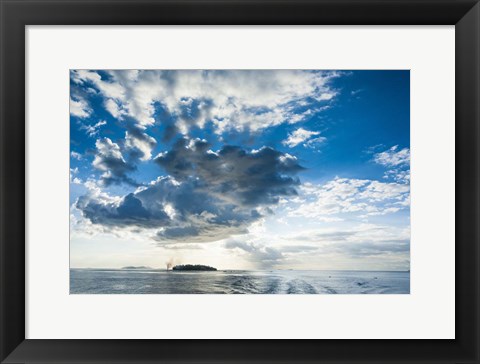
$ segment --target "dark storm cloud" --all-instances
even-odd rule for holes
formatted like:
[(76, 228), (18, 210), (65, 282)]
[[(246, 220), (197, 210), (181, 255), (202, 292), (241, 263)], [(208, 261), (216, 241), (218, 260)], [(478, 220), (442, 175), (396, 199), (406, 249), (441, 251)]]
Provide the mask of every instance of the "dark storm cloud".
[(258, 151), (249, 152), (239, 147), (226, 146), (217, 152), (210, 151), (209, 144), (204, 141), (180, 139), (170, 151), (159, 155), (155, 160), (170, 176), (160, 178), (123, 199), (121, 203), (100, 201), (94, 197), (86, 197), (77, 204), (87, 218), (94, 223), (112, 226), (140, 226), (158, 229), (153, 238), (160, 241), (171, 240), (194, 242), (203, 242), (219, 240), (234, 235), (246, 233), (249, 225), (271, 211), (268, 207), (276, 204), (282, 196), (295, 195), (299, 181), (294, 175), (302, 169), (295, 158), (270, 148), (263, 148)]
[(169, 219), (168, 215), (162, 210), (148, 210), (144, 208), (142, 202), (131, 193), (124, 197), (119, 204), (111, 203), (103, 203), (89, 198), (85, 196), (80, 197), (77, 202), (76, 207), (82, 210), (84, 216), (88, 218), (92, 223), (107, 226), (117, 226), (124, 225), (140, 227), (155, 227), (167, 224)]
[(177, 180), (183, 181), (192, 177), (197, 177), (219, 193), (227, 194), (239, 204), (255, 206), (261, 204), (276, 204), (280, 196), (295, 195), (296, 191), (295, 187), (300, 182), (293, 176), (302, 169), (296, 158), (267, 147), (254, 152), (248, 152), (237, 146), (225, 146), (216, 153), (212, 152), (208, 143), (202, 140), (194, 140), (180, 139), (174, 146), (172, 150), (157, 157), (155, 161)]
[[(216, 241), (227, 238), (233, 235), (244, 234), (248, 232), (244, 226), (234, 226), (228, 225), (233, 222), (225, 222), (216, 224), (201, 222), (203, 221), (188, 221), (190, 225), (175, 227), (168, 227), (158, 232), (152, 239), (159, 241), (159, 245), (163, 246), (163, 241), (184, 241), (192, 243), (198, 243)], [(245, 219), (242, 223), (246, 223)]]

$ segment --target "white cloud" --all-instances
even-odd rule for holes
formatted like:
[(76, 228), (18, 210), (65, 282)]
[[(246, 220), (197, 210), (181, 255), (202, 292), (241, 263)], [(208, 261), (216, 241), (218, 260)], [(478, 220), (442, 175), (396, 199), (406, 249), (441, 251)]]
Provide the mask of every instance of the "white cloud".
[(100, 170), (108, 170), (108, 168), (104, 165), (104, 161), (99, 158), (102, 156), (107, 157), (110, 159), (119, 160), (125, 162), (121, 153), (120, 148), (118, 144), (114, 143), (108, 138), (105, 138), (96, 140), (96, 146), (98, 153), (95, 158), (92, 164), (96, 168)]
[(82, 181), (77, 177), (74, 176), (79, 173), (79, 171), (78, 167), (74, 168), (70, 168), (70, 183), (77, 184), (82, 184)]
[(90, 82), (104, 95), (109, 98), (118, 99), (122, 99), (125, 95), (125, 90), (119, 83), (103, 80), (99, 73), (94, 71), (86, 70), (76, 70), (72, 72), (72, 79), (75, 83), (79, 84), (83, 84), (86, 82)]
[(407, 184), (410, 182), (410, 152), (409, 148), (404, 148), (399, 151), (398, 144), (385, 151), (375, 154), (373, 159), (376, 163), (381, 165), (385, 167), (391, 168), (384, 173), (384, 178), (388, 179), (392, 179), (397, 182)]
[(300, 189), (300, 195), (285, 207), (289, 217), (303, 217), (319, 219), (323, 219), (328, 218), (331, 214), (341, 218), (342, 214), (356, 214), (360, 217), (383, 215), (397, 212), (409, 206), (409, 185), (396, 183), (387, 183), (371, 180), (336, 178), (322, 185), (316, 185), (309, 183), (303, 184)]
[(397, 182), (400, 183), (409, 183), (410, 181), (410, 169), (403, 170), (399, 169), (392, 169), (387, 171), (386, 171), (384, 175), (384, 178), (388, 179), (392, 179)]
[(80, 160), (82, 159), (82, 155), (79, 153), (74, 151), (73, 150), (70, 154), (72, 158), (76, 158), (74, 159)]
[(296, 130), (289, 134), (287, 139), (281, 143), (291, 148), (292, 148), (302, 143), (307, 141), (307, 144), (313, 145), (315, 143), (320, 143), (322, 142), (327, 138), (321, 137), (310, 139), (314, 136), (320, 135), (320, 132), (315, 131), (311, 131), (301, 128), (296, 129)]
[(103, 126), (107, 124), (107, 122), (103, 120), (101, 120), (96, 123), (97, 124), (91, 125), (82, 124), (80, 127), (80, 129), (85, 130), (88, 136), (93, 137), (97, 135), (101, 126)]
[(327, 102), (335, 98), (337, 92), (328, 85), (332, 79), (339, 76), (339, 72), (328, 72), (293, 70), (265, 71), (205, 71), (197, 70), (177, 72), (173, 71), (106, 71), (107, 77), (102, 78), (99, 73), (94, 71), (79, 70), (72, 73), (72, 80), (80, 85), (88, 81), (103, 95), (105, 108), (115, 117), (121, 119), (127, 116), (132, 117), (137, 123), (138, 127), (145, 128), (154, 124), (155, 103), (160, 103), (165, 110), (177, 117), (179, 130), (186, 134), (191, 125), (202, 125), (208, 121), (212, 121), (218, 134), (230, 130), (240, 130), (248, 129), (256, 131), (278, 124), (300, 122), (313, 113), (308, 111), (297, 112), (296, 107), (308, 107), (309, 103), (305, 99)]
[(90, 116), (92, 112), (92, 110), (88, 104), (87, 101), (81, 98), (77, 98), (77, 100), (70, 98), (70, 115), (72, 115), (79, 118), (86, 118)]
[(115, 101), (112, 99), (107, 99), (104, 104), (105, 107), (108, 112), (114, 117), (119, 119), (124, 115), (126, 114), (125, 110), (121, 109), (120, 108), (116, 101)]
[(69, 181), (74, 184), (82, 184), (81, 178), (80, 180), (78, 177), (75, 177)]
[(410, 161), (410, 152), (409, 148), (404, 148), (398, 151), (398, 144), (385, 151), (374, 155), (374, 161), (379, 164), (388, 167), (394, 167), (404, 165), (409, 165)]
[(326, 141), (326, 138), (321, 136), (319, 137), (310, 139), (303, 144), (304, 147), (314, 149), (318, 147), (318, 146)]

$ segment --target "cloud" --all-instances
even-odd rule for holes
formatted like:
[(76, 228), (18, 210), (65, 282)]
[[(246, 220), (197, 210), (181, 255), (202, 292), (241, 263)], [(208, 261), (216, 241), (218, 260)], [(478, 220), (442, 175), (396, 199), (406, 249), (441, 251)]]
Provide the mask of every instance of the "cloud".
[(279, 249), (282, 253), (293, 254), (310, 253), (319, 249), (318, 246), (302, 245), (284, 245), (286, 246), (281, 246)]
[(257, 266), (264, 268), (269, 268), (281, 262), (285, 258), (281, 251), (275, 248), (270, 247), (256, 244), (249, 242), (231, 240), (225, 243), (225, 248), (230, 249), (235, 249), (240, 251), (245, 254), (246, 252), (246, 258)]
[(347, 255), (351, 257), (369, 257), (383, 255), (390, 255), (396, 253), (409, 253), (410, 249), (410, 240), (394, 240), (384, 241), (379, 243), (375, 243), (366, 241), (358, 243), (345, 243), (333, 245), (329, 247), (331, 249), (324, 249), (334, 252), (339, 252)]
[(103, 126), (107, 124), (107, 122), (103, 120), (99, 121), (93, 125), (81, 124), (80, 129), (85, 130), (88, 136), (93, 137), (97, 135), (101, 126)]
[(74, 168), (70, 168), (70, 183), (75, 184), (80, 184), (83, 182), (77, 177), (74, 176), (79, 173), (79, 171), (78, 167)]
[(72, 150), (70, 154), (71, 156), (71, 157), (75, 159), (80, 160), (82, 159), (82, 155), (80, 153), (73, 151)]
[(310, 139), (303, 144), (304, 147), (309, 148), (316, 149), (318, 146), (326, 141), (326, 138), (324, 137), (316, 137), (318, 138), (314, 138)]
[(281, 143), (291, 148), (295, 147), (300, 144), (306, 142), (304, 145), (306, 147), (312, 147), (317, 144), (323, 143), (326, 139), (325, 137), (321, 137), (313, 138), (311, 137), (320, 135), (320, 132), (313, 131), (309, 131), (302, 128), (298, 128), (298, 129), (288, 135), (288, 138)]
[[(319, 251), (324, 254), (330, 254), (334, 253), (355, 258), (361, 257), (384, 256), (408, 256), (410, 249), (410, 228), (399, 228), (394, 226), (390, 226), (370, 224), (360, 224), (353, 229), (345, 232), (349, 233), (344, 239), (330, 240), (326, 241), (320, 246)], [(341, 230), (333, 234), (342, 234)]]
[(298, 198), (292, 200), (286, 208), (289, 217), (295, 217), (293, 216), (321, 219), (327, 216), (345, 214), (356, 214), (362, 216), (368, 216), (383, 215), (396, 212), (409, 207), (410, 188), (408, 184), (390, 183), (386, 183), (373, 180), (361, 179), (337, 178), (334, 179), (321, 185), (316, 185), (309, 183), (303, 184), (300, 188), (300, 194)]
[(320, 257), (334, 254), (339, 255), (353, 257), (365, 257), (379, 255), (396, 255), (408, 254), (410, 249), (410, 229), (407, 227), (360, 223), (351, 225), (346, 229), (333, 228), (308, 230), (281, 236), (274, 236), (270, 238), (280, 244), (277, 249), (285, 255), (294, 254), (307, 254), (315, 250), (316, 255)]
[(92, 199), (86, 196), (80, 197), (77, 202), (76, 207), (82, 211), (84, 217), (88, 218), (93, 224), (98, 224), (111, 227), (120, 226), (151, 227), (152, 226), (162, 226), (168, 223), (169, 217), (162, 209), (152, 210), (148, 210), (143, 207), (142, 202), (132, 192), (123, 198), (118, 202), (112, 202), (106, 203), (104, 201)]
[(195, 250), (203, 250), (203, 249), (202, 245), (196, 244), (179, 244), (175, 243), (173, 244), (164, 244), (161, 246), (165, 249), (170, 250), (190, 250), (188, 251)]
[[(248, 233), (247, 227), (265, 215), (271, 213), (270, 207), (278, 203), (280, 197), (296, 195), (296, 187), (300, 182), (294, 175), (303, 169), (294, 157), (266, 147), (259, 150), (249, 151), (233, 146), (225, 146), (216, 152), (210, 151), (210, 146), (206, 141), (198, 139), (193, 140), (181, 139), (167, 152), (162, 153), (154, 159), (169, 175), (160, 177), (147, 186), (139, 187), (135, 193), (116, 200), (100, 199), (95, 196), (85, 196), (77, 203), (78, 207), (92, 223), (120, 227), (135, 226), (156, 229), (153, 239), (160, 241), (173, 241), (204, 242), (220, 240), (235, 235)], [(128, 170), (118, 147), (106, 139), (97, 141), (96, 169), (101, 166), (111, 172), (102, 178), (111, 178), (124, 179)], [(109, 154), (103, 149), (108, 149)]]
[(236, 204), (248, 205), (267, 204), (276, 204), (281, 196), (296, 195), (295, 187), (300, 182), (293, 176), (303, 169), (299, 164), (297, 158), (285, 153), (285, 154), (268, 147), (263, 148), (249, 152), (237, 146), (225, 146), (217, 152), (210, 150), (210, 145), (204, 140), (197, 139), (189, 140), (184, 138), (179, 140), (170, 152), (162, 153), (155, 158), (155, 162), (164, 168), (167, 173), (179, 181), (184, 181), (196, 176), (204, 184), (206, 188), (217, 191), (217, 197), (230, 204), (233, 200)]
[(104, 98), (104, 106), (115, 118), (122, 119), (127, 116), (133, 118), (139, 128), (144, 129), (155, 124), (156, 105), (161, 105), (164, 110), (176, 120), (176, 128), (186, 135), (192, 127), (205, 125), (209, 121), (214, 127), (214, 132), (218, 134), (232, 130), (241, 131), (245, 130), (258, 131), (268, 127), (285, 123), (295, 123), (303, 121), (313, 113), (321, 111), (317, 106), (319, 102), (327, 103), (334, 99), (337, 93), (330, 85), (331, 80), (340, 76), (339, 72), (291, 70), (274, 70), (256, 71), (242, 70), (238, 71), (188, 70), (179, 71), (135, 70), (106, 71), (101, 73), (91, 70), (77, 70), (72, 72), (72, 81), (79, 85), (90, 85), (98, 90)]
[(392, 179), (396, 181), (396, 182), (408, 184), (410, 181), (410, 152), (409, 148), (404, 148), (399, 151), (398, 144), (385, 151), (375, 154), (373, 160), (378, 164), (382, 165), (382, 166), (391, 168), (384, 173), (384, 178), (388, 179)]
[[(104, 79), (98, 72), (90, 70), (72, 70), (71, 73), (71, 78), (73, 82), (77, 84), (84, 85), (91, 83), (97, 90), (108, 98), (117, 99), (122, 99), (125, 95), (125, 90), (119, 83), (113, 82), (109, 80)], [(129, 71), (122, 71), (125, 75), (129, 74)]]
[(86, 118), (90, 116), (92, 112), (92, 110), (88, 104), (87, 101), (82, 98), (78, 97), (77, 96), (77, 100), (70, 98), (70, 115), (72, 115), (79, 118)]
[(101, 179), (104, 185), (108, 186), (112, 184), (118, 184), (124, 182), (129, 184), (136, 185), (134, 181), (127, 177), (127, 173), (136, 170), (134, 166), (127, 163), (122, 154), (119, 145), (113, 142), (108, 138), (104, 138), (96, 140), (96, 151), (92, 166), (96, 169), (105, 172), (101, 175)]
[[(156, 230), (151, 237), (159, 242), (168, 241), (206, 242), (220, 240), (228, 237), (233, 234), (242, 234), (246, 232), (246, 227), (251, 222), (258, 219), (259, 213), (254, 209), (225, 203), (209, 192), (193, 179), (181, 183), (170, 177), (160, 177), (148, 186), (138, 189), (127, 201), (125, 197), (117, 200), (101, 198), (97, 196), (83, 196), (76, 205), (92, 223), (109, 227), (122, 228), (141, 227)], [(131, 207), (131, 214), (127, 213)]]
[(392, 179), (397, 182), (399, 183), (403, 183), (408, 184), (410, 181), (410, 169), (403, 170), (399, 169), (393, 169), (386, 171), (384, 174), (384, 178), (387, 179)]
[[(245, 259), (258, 268), (298, 267), (302, 269), (317, 269), (321, 267), (325, 269), (335, 269), (339, 267), (362, 269), (372, 268), (379, 269), (407, 269), (409, 260), (410, 242), (410, 230), (408, 225), (389, 225), (353, 222), (345, 223), (335, 226), (329, 225), (322, 227), (315, 225), (309, 229), (304, 224), (293, 226), (290, 232), (281, 232), (274, 230), (267, 230), (262, 233), (254, 232), (238, 237), (233, 237), (224, 242), (225, 248), (233, 250), (239, 258)], [(271, 247), (273, 250), (267, 252), (265, 247)], [(268, 264), (261, 264), (264, 259)]]
[(366, 90), (362, 89), (356, 89), (358, 90), (353, 90), (350, 92), (351, 96), (356, 96), (356, 98), (361, 98), (357, 95), (364, 92)]
[(379, 164), (388, 167), (394, 167), (404, 165), (409, 165), (410, 161), (410, 152), (409, 148), (404, 148), (398, 151), (398, 144), (385, 151), (374, 155), (374, 161)]
[(156, 140), (151, 136), (145, 133), (141, 130), (135, 127), (130, 127), (125, 136), (125, 149), (130, 150), (133, 157), (137, 157), (141, 160), (144, 161), (151, 159), (152, 151), (157, 144)]
[(118, 106), (117, 102), (112, 99), (106, 99), (104, 103), (104, 105), (107, 111), (114, 117), (118, 119), (120, 119), (125, 115), (127, 114), (125, 110), (120, 109), (119, 104)]
[(355, 235), (357, 233), (354, 231), (340, 231), (326, 232), (322, 230), (315, 230), (311, 231), (307, 231), (297, 234), (290, 238), (294, 240), (303, 241), (307, 241), (322, 242), (326, 241), (331, 242), (340, 241), (344, 241)]

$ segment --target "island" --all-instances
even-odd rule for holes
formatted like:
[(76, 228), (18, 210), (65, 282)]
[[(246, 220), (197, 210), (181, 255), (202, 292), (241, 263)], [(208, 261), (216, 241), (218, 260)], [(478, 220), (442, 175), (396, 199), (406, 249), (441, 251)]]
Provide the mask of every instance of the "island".
[(123, 267), (120, 269), (127, 270), (149, 270), (153, 268), (146, 266), (125, 266), (127, 267)]
[(195, 265), (187, 264), (185, 265), (177, 265), (172, 268), (173, 271), (217, 271), (217, 269), (216, 268), (204, 265)]

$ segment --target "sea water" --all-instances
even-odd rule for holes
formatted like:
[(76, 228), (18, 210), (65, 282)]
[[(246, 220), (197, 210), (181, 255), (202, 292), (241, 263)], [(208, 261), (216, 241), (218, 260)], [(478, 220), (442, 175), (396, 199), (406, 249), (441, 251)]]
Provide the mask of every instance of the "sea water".
[(410, 272), (371, 271), (310, 271), (290, 270), (250, 271), (230, 270), (185, 272), (157, 270), (93, 269), (70, 269), (70, 294), (77, 294), (408, 294), (410, 290)]

